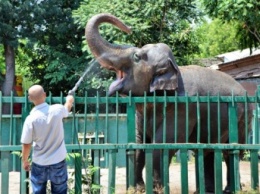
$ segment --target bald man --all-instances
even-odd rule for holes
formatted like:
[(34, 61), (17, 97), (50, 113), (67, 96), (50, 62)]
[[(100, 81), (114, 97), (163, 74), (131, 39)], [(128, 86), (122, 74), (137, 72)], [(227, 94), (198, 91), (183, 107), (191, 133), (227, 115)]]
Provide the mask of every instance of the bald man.
[[(21, 139), (22, 147), (22, 156), (23, 168), (27, 171), (31, 170), (31, 180), (33, 192), (35, 194), (45, 194), (47, 181), (50, 180), (52, 193), (59, 194), (67, 194), (67, 167), (65, 159), (67, 153), (64, 140), (63, 118), (68, 116), (73, 104), (74, 100), (73, 96), (70, 95), (66, 97), (66, 101), (64, 105), (59, 104), (49, 105), (45, 102), (46, 94), (41, 85), (34, 85), (28, 89), (29, 100), (36, 106), (31, 111), (24, 123)], [(30, 169), (30, 163), (28, 160), (30, 154), (32, 143), (33, 143), (32, 163)]]

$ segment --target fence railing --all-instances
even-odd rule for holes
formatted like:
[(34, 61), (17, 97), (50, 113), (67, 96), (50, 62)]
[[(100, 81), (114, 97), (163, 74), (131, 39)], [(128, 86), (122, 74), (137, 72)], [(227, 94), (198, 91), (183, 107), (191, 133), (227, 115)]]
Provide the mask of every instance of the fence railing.
[[(200, 193), (205, 193), (205, 184), (203, 155), (205, 150), (213, 150), (215, 157), (214, 165), (215, 171), (215, 193), (222, 193), (222, 175), (223, 171), (222, 164), (222, 150), (228, 151), (232, 162), (231, 173), (231, 190), (236, 191), (240, 189), (240, 179), (237, 173), (239, 166), (239, 150), (247, 150), (250, 155), (249, 159), (250, 165), (251, 189), (259, 189), (259, 163), (258, 154), (260, 147), (259, 141), (260, 113), (260, 87), (255, 96), (207, 96), (154, 96), (130, 97), (100, 97), (98, 93), (95, 97), (79, 97), (75, 96), (75, 103), (73, 112), (69, 118), (64, 120), (65, 132), (65, 141), (68, 151), (72, 153), (78, 152), (82, 155), (69, 162), (71, 168), (75, 168), (75, 193), (82, 193), (82, 170), (84, 157), (91, 157), (92, 165), (98, 167), (104, 167), (108, 169), (108, 186), (107, 193), (116, 193), (116, 166), (126, 166), (126, 190), (135, 186), (135, 150), (144, 150), (145, 156), (146, 193), (153, 193), (153, 152), (161, 149), (162, 157), (162, 171), (164, 175), (162, 182), (163, 186), (163, 193), (170, 193), (169, 178), (169, 151), (174, 150), (180, 150), (181, 176), (181, 193), (189, 193), (188, 160), (187, 156), (188, 150), (196, 150), (196, 190)], [(9, 193), (9, 171), (20, 171), (20, 193), (28, 193), (28, 183), (24, 180), (29, 176), (21, 167), (20, 159), (10, 152), (21, 151), (20, 139), (23, 121), (32, 109), (27, 97), (5, 97), (0, 94), (0, 131), (1, 137), (0, 141), (1, 163), (1, 193)], [(249, 114), (242, 115), (244, 120), (243, 135), (241, 140), (238, 129), (238, 111), (242, 108), (246, 113), (252, 104), (254, 108), (252, 121)], [(46, 101), (51, 104), (58, 103), (64, 103), (65, 99), (62, 94), (58, 97), (48, 96)], [(136, 143), (136, 121), (140, 124), (139, 129), (143, 130), (142, 144)], [(101, 168), (93, 173), (92, 182), (97, 185), (101, 185), (100, 178)], [(224, 117), (228, 118), (228, 139), (224, 143), (222, 137), (224, 132), (222, 128), (226, 125)], [(21, 115), (13, 115), (13, 108), (16, 103), (22, 104)], [(5, 115), (1, 112), (3, 103), (10, 103), (10, 114)], [(157, 140), (156, 129), (159, 120), (161, 120), (162, 138)], [(140, 122), (136, 116), (136, 109), (140, 108), (140, 104), (143, 109), (143, 118)], [(190, 123), (196, 123), (196, 132), (191, 140)], [(184, 125), (180, 127), (180, 111), (184, 111), (185, 119)], [(168, 134), (167, 122), (172, 122), (172, 130)], [(171, 105), (172, 109), (170, 120), (168, 111)], [(212, 125), (218, 130), (211, 132)], [(122, 107), (126, 107), (126, 112), (122, 113)]]

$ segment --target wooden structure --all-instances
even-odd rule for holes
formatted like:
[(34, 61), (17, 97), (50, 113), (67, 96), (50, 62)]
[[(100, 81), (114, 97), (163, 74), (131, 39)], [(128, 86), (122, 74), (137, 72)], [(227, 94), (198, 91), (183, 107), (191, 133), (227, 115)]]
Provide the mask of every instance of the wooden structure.
[(256, 91), (257, 87), (257, 85), (260, 85), (260, 49), (251, 51), (248, 49), (247, 49), (240, 51), (236, 51), (219, 55), (216, 57), (222, 62), (217, 64), (211, 65), (210, 68), (216, 69), (220, 71), (224, 72), (232, 76), (233, 77), (243, 85), (248, 92), (249, 95), (254, 95)]

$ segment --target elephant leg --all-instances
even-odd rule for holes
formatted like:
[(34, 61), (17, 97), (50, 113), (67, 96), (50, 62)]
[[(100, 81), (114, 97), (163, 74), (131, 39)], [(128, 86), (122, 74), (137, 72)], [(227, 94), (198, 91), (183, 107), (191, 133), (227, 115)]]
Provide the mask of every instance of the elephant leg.
[[(223, 193), (228, 194), (232, 193), (230, 189), (230, 160), (229, 155), (227, 151), (225, 151), (224, 150), (223, 155), (225, 162), (227, 170), (226, 175), (226, 177), (227, 185), (226, 185), (224, 190)], [(244, 152), (240, 152), (240, 158), (242, 157), (243, 153)], [(242, 189), (242, 186), (240, 182), (240, 189)], [(239, 175), (240, 177), (240, 173), (239, 171)]]
[(143, 150), (136, 150), (136, 155), (135, 170), (136, 186), (137, 191), (142, 192), (146, 191), (145, 190), (144, 179), (143, 181), (142, 172), (145, 165), (145, 155)]
[(214, 192), (215, 179), (214, 176), (214, 152), (211, 152), (207, 153), (204, 157), (204, 168), (205, 184), (205, 190), (208, 192)]
[(160, 192), (162, 189), (161, 171), (161, 150), (154, 150), (153, 155), (153, 181), (154, 189), (154, 193), (160, 193)]
[(224, 193), (231, 193), (230, 188), (230, 177), (229, 179), (230, 175), (230, 165), (229, 156), (227, 151), (224, 151), (223, 154), (224, 159), (226, 166), (227, 169), (226, 176), (227, 185), (225, 186)]

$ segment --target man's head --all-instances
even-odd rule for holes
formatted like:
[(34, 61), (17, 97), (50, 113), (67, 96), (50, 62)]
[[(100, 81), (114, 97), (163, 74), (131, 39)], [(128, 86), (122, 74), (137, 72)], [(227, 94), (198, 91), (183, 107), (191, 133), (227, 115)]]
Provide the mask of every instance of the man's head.
[(37, 105), (45, 102), (46, 97), (46, 93), (44, 91), (43, 87), (39, 85), (33, 85), (33, 86), (29, 88), (28, 92), (29, 98), (30, 101), (34, 103), (34, 105)]

